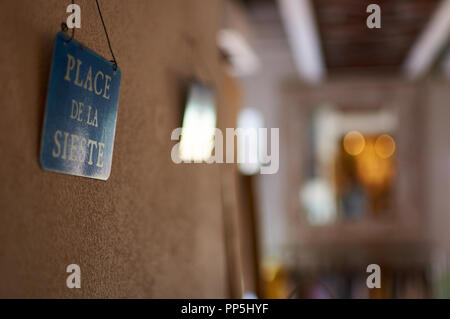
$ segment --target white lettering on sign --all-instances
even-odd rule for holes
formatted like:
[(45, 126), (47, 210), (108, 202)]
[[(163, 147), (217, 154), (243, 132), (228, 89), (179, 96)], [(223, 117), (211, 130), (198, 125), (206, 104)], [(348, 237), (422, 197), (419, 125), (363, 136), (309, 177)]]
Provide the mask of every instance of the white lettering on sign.
[[(56, 130), (53, 136), (54, 144), (52, 152), (52, 157), (70, 161), (77, 161), (91, 165), (95, 165), (100, 168), (103, 167), (103, 155), (105, 144), (99, 141), (61, 130)], [(80, 59), (76, 59), (73, 55), (67, 54), (67, 62), (64, 80), (72, 83), (77, 86), (101, 96), (106, 99), (110, 98), (109, 92), (111, 81), (111, 77), (98, 70), (95, 74), (94, 78), (92, 78), (93, 71), (90, 65), (85, 78), (80, 78), (80, 69), (83, 63)], [(96, 108), (90, 105), (86, 105), (82, 102), (72, 99), (69, 117), (73, 120), (86, 123), (88, 125), (98, 127), (98, 112)]]
[(86, 162), (90, 165), (95, 165), (98, 167), (103, 167), (103, 153), (105, 144), (91, 139), (87, 139), (79, 135), (59, 130), (56, 130), (54, 136), (54, 147), (52, 151), (52, 157), (70, 161)]
[[(69, 82), (73, 82), (76, 86), (83, 88), (100, 96), (100, 95), (104, 98), (110, 100), (110, 92), (111, 76), (103, 73), (102, 71), (98, 70), (95, 74), (94, 78), (92, 78), (93, 73), (91, 65), (89, 67), (86, 76), (84, 79), (80, 77), (80, 69), (82, 69), (83, 62), (79, 59), (75, 59), (71, 54), (67, 54), (67, 60), (66, 73), (64, 79)], [(76, 75), (73, 77), (73, 73)]]
[(97, 109), (89, 105), (87, 106), (87, 110), (86, 115), (83, 115), (84, 107), (85, 107), (84, 103), (80, 102), (75, 101), (77, 100), (72, 99), (72, 103), (70, 117), (71, 119), (76, 120), (80, 122), (83, 122), (84, 117), (85, 118), (87, 124), (96, 127), (98, 127), (98, 113)]

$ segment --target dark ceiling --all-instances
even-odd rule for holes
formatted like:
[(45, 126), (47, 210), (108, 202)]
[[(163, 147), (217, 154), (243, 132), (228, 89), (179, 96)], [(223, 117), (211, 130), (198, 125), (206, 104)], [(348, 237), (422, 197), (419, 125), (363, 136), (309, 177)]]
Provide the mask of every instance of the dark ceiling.
[[(311, 0), (313, 6), (321, 40), (322, 49), (328, 73), (342, 73), (371, 71), (388, 72), (397, 72), (405, 61), (408, 53), (439, 3), (440, 0)], [(369, 29), (366, 25), (366, 19), (370, 13), (366, 13), (366, 8), (370, 3), (375, 3), (381, 6), (381, 29)], [(241, 0), (250, 10), (252, 7), (273, 5), (274, 10), (277, 10), (276, 0)]]
[[(386, 71), (398, 69), (404, 62), (408, 53), (429, 20), (437, 5), (438, 0), (348, 0), (313, 0), (314, 6), (327, 68), (331, 72), (349, 68), (354, 69), (360, 69), (375, 68)], [(366, 7), (372, 3), (377, 3), (381, 9), (381, 29), (369, 29), (366, 24), (366, 19), (370, 13), (366, 13)]]

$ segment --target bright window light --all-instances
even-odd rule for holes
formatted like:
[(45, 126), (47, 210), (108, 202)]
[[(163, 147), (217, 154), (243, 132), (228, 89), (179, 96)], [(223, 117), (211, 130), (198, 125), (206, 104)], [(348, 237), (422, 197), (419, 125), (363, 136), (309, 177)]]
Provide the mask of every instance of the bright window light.
[(239, 169), (242, 174), (247, 175), (252, 175), (257, 173), (260, 171), (261, 161), (261, 154), (264, 154), (265, 146), (260, 143), (259, 135), (260, 133), (258, 129), (264, 127), (264, 121), (262, 115), (258, 110), (251, 108), (245, 108), (240, 113), (238, 119), (238, 127), (243, 132), (247, 132), (247, 134), (242, 134), (238, 135), (238, 152), (243, 160), (239, 162)]
[(197, 83), (193, 83), (190, 89), (183, 121), (183, 125), (181, 135), (179, 153), (180, 151), (180, 158), (184, 161), (191, 161), (200, 162), (208, 160), (211, 156), (214, 145), (214, 139), (216, 124), (216, 114), (215, 97), (212, 89), (204, 85)]

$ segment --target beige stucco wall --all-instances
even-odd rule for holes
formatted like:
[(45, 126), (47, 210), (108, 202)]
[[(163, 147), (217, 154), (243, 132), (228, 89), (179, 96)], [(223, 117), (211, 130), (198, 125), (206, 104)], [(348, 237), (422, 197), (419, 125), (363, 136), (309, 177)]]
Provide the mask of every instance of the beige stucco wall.
[[(170, 158), (170, 132), (181, 123), (184, 91), (190, 77), (197, 77), (212, 84), (217, 89), (219, 101), (224, 92), (215, 35), (219, 26), (221, 0), (168, 0), (99, 1), (122, 74), (119, 108), (111, 176), (107, 182), (46, 172), (39, 167), (39, 151), (46, 92), (54, 37), (67, 17), (65, 10), (70, 1), (51, 0), (29, 1), (2, 0), (0, 6), (0, 222), (0, 297), (228, 297), (229, 289), (221, 192), (221, 167), (217, 165), (174, 165)], [(76, 32), (76, 39), (108, 59), (110, 55), (94, 1), (78, 0), (82, 10), (82, 28)], [(73, 263), (81, 265), (82, 288), (69, 290), (66, 286), (66, 266)], [(219, 102), (219, 115), (229, 111)]]

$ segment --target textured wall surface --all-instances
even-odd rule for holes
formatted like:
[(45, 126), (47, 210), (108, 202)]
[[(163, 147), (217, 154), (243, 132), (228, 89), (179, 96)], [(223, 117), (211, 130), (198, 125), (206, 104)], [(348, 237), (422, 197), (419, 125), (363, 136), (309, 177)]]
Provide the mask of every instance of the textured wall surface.
[[(0, 297), (228, 297), (226, 252), (221, 194), (221, 167), (214, 165), (174, 165), (170, 158), (170, 132), (181, 123), (185, 88), (190, 78), (195, 77), (212, 83), (220, 94), (221, 72), (215, 40), (215, 34), (220, 22), (220, 0), (168, 0), (100, 1), (114, 51), (122, 71), (119, 108), (111, 176), (107, 182), (42, 171), (39, 165), (39, 152), (45, 100), (54, 36), (67, 16), (65, 10), (70, 1), (51, 0), (29, 1), (2, 0), (0, 4), (0, 158)], [(82, 12), (82, 28), (76, 32), (76, 39), (108, 59), (110, 55), (94, 1), (79, 0)], [(81, 265), (82, 289), (66, 289), (66, 266), (72, 263)]]

